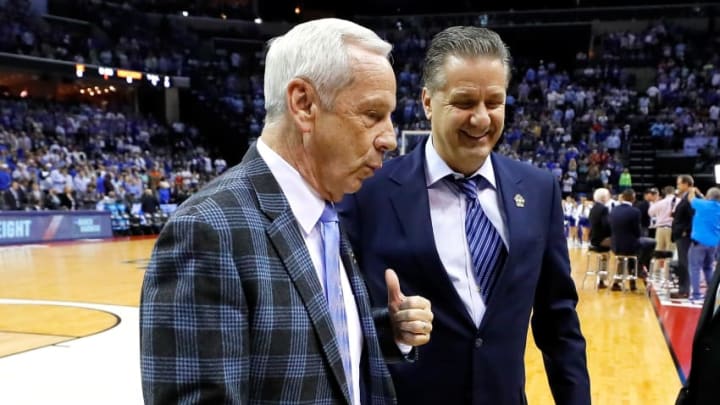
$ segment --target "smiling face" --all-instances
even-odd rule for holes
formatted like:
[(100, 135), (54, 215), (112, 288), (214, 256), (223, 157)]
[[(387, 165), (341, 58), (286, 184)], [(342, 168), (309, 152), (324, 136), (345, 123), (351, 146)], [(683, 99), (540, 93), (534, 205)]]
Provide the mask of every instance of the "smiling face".
[(477, 171), (485, 161), (501, 136), (504, 124), (507, 78), (507, 69), (499, 58), (487, 57), (463, 57), (451, 55), (447, 57), (442, 67), (443, 86), (434, 91), (424, 88), (422, 94), (423, 104), (427, 118), (431, 120), (433, 145), (440, 156), (453, 170), (468, 175)]
[(310, 171), (314, 186), (324, 198), (334, 201), (340, 201), (345, 194), (356, 192), (360, 188), (362, 181), (372, 176), (375, 170), (381, 168), (384, 152), (396, 149), (396, 137), (390, 115), (395, 108), (396, 98), (396, 87), (394, 73), (387, 59), (382, 56), (357, 48), (351, 48), (349, 54), (355, 61), (353, 65), (354, 74), (352, 83), (337, 93), (331, 111), (326, 110), (318, 105), (314, 106), (316, 114), (311, 135), (306, 135), (303, 141), (309, 156), (312, 156)]

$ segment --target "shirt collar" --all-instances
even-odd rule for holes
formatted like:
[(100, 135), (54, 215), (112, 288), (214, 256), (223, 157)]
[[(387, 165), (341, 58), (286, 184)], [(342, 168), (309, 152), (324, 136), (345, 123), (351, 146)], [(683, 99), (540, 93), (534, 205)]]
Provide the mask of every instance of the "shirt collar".
[(633, 206), (633, 204), (627, 201), (619, 201), (620, 204), (624, 205)]
[[(463, 178), (463, 175), (452, 170), (437, 152), (432, 143), (432, 136), (430, 136), (425, 146), (426, 173), (426, 186), (429, 188), (449, 175), (452, 175), (456, 178)], [(471, 177), (479, 174), (487, 180), (493, 189), (497, 189), (493, 166), (491, 157), (489, 155), (483, 164)]]
[(278, 183), (288, 202), (293, 213), (305, 235), (308, 235), (317, 224), (325, 207), (325, 202), (319, 195), (301, 175), (298, 171), (273, 150), (260, 138), (256, 142), (258, 152), (269, 168)]

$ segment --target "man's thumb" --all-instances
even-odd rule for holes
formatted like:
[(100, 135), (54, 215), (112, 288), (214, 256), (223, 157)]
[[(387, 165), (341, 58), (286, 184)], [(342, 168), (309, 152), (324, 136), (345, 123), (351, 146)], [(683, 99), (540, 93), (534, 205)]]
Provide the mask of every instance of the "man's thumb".
[(405, 297), (401, 291), (398, 277), (394, 270), (388, 268), (385, 273), (385, 278), (387, 287), (388, 295), (388, 302), (397, 302), (402, 301)]

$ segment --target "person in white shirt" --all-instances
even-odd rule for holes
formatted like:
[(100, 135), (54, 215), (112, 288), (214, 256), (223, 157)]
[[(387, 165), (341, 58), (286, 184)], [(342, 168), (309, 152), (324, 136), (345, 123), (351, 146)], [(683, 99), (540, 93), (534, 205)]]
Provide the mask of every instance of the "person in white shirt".
[(66, 184), (67, 179), (66, 177), (66, 173), (62, 173), (59, 168), (54, 168), (50, 173), (50, 181), (52, 185), (51, 188), (55, 190), (59, 194), (63, 192)]
[(270, 43), (265, 62), (265, 124), (260, 137), (241, 162), (183, 203), (167, 222), (159, 236), (144, 281), (140, 308), (142, 381), (145, 404), (191, 403), (360, 404), (395, 403), (395, 394), (385, 358), (401, 360), (415, 350), (401, 345), (419, 346), (429, 342), (433, 316), (429, 301), (419, 296), (403, 296), (396, 272), (387, 270), (388, 308), (371, 309), (368, 291), (346, 235), (340, 233), (335, 205), (347, 193), (355, 192), (381, 166), (384, 153), (397, 147), (391, 117), (396, 101), (395, 75), (387, 58), (392, 47), (367, 28), (339, 19), (320, 19), (300, 24)]
[(578, 229), (577, 238), (580, 242), (581, 246), (589, 243), (590, 226), (589, 215), (593, 205), (593, 201), (587, 199), (587, 195), (582, 192), (579, 196), (580, 200), (577, 206), (575, 215), (577, 219), (577, 223)]
[(617, 198), (617, 194), (612, 194), (611, 198), (605, 203), (605, 204), (608, 209), (608, 213), (612, 212), (612, 211), (616, 206), (620, 204)]
[(214, 162), (215, 170), (216, 174), (218, 175), (224, 172), (227, 166), (227, 162), (223, 159), (221, 158), (216, 158)]
[(564, 201), (563, 199), (562, 205), (564, 217), (565, 231), (565, 235), (571, 243), (575, 241), (577, 220), (576, 213), (577, 202), (575, 200), (571, 195), (567, 195)]
[(680, 200), (675, 194), (675, 190), (673, 186), (668, 186), (663, 189), (664, 198), (651, 203), (648, 212), (652, 222), (654, 223), (656, 230), (655, 238), (657, 243), (656, 250), (661, 251), (674, 251), (675, 247), (671, 240), (671, 230), (673, 219), (673, 211), (675, 206)]

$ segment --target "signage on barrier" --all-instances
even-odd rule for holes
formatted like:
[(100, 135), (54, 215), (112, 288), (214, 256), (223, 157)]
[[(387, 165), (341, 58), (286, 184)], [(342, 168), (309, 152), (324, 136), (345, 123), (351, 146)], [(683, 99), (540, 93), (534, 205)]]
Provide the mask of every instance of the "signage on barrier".
[(95, 211), (57, 211), (53, 212), (46, 211), (42, 212), (0, 212), (0, 245), (17, 244), (97, 238), (107, 238), (112, 237), (112, 233), (110, 213)]

